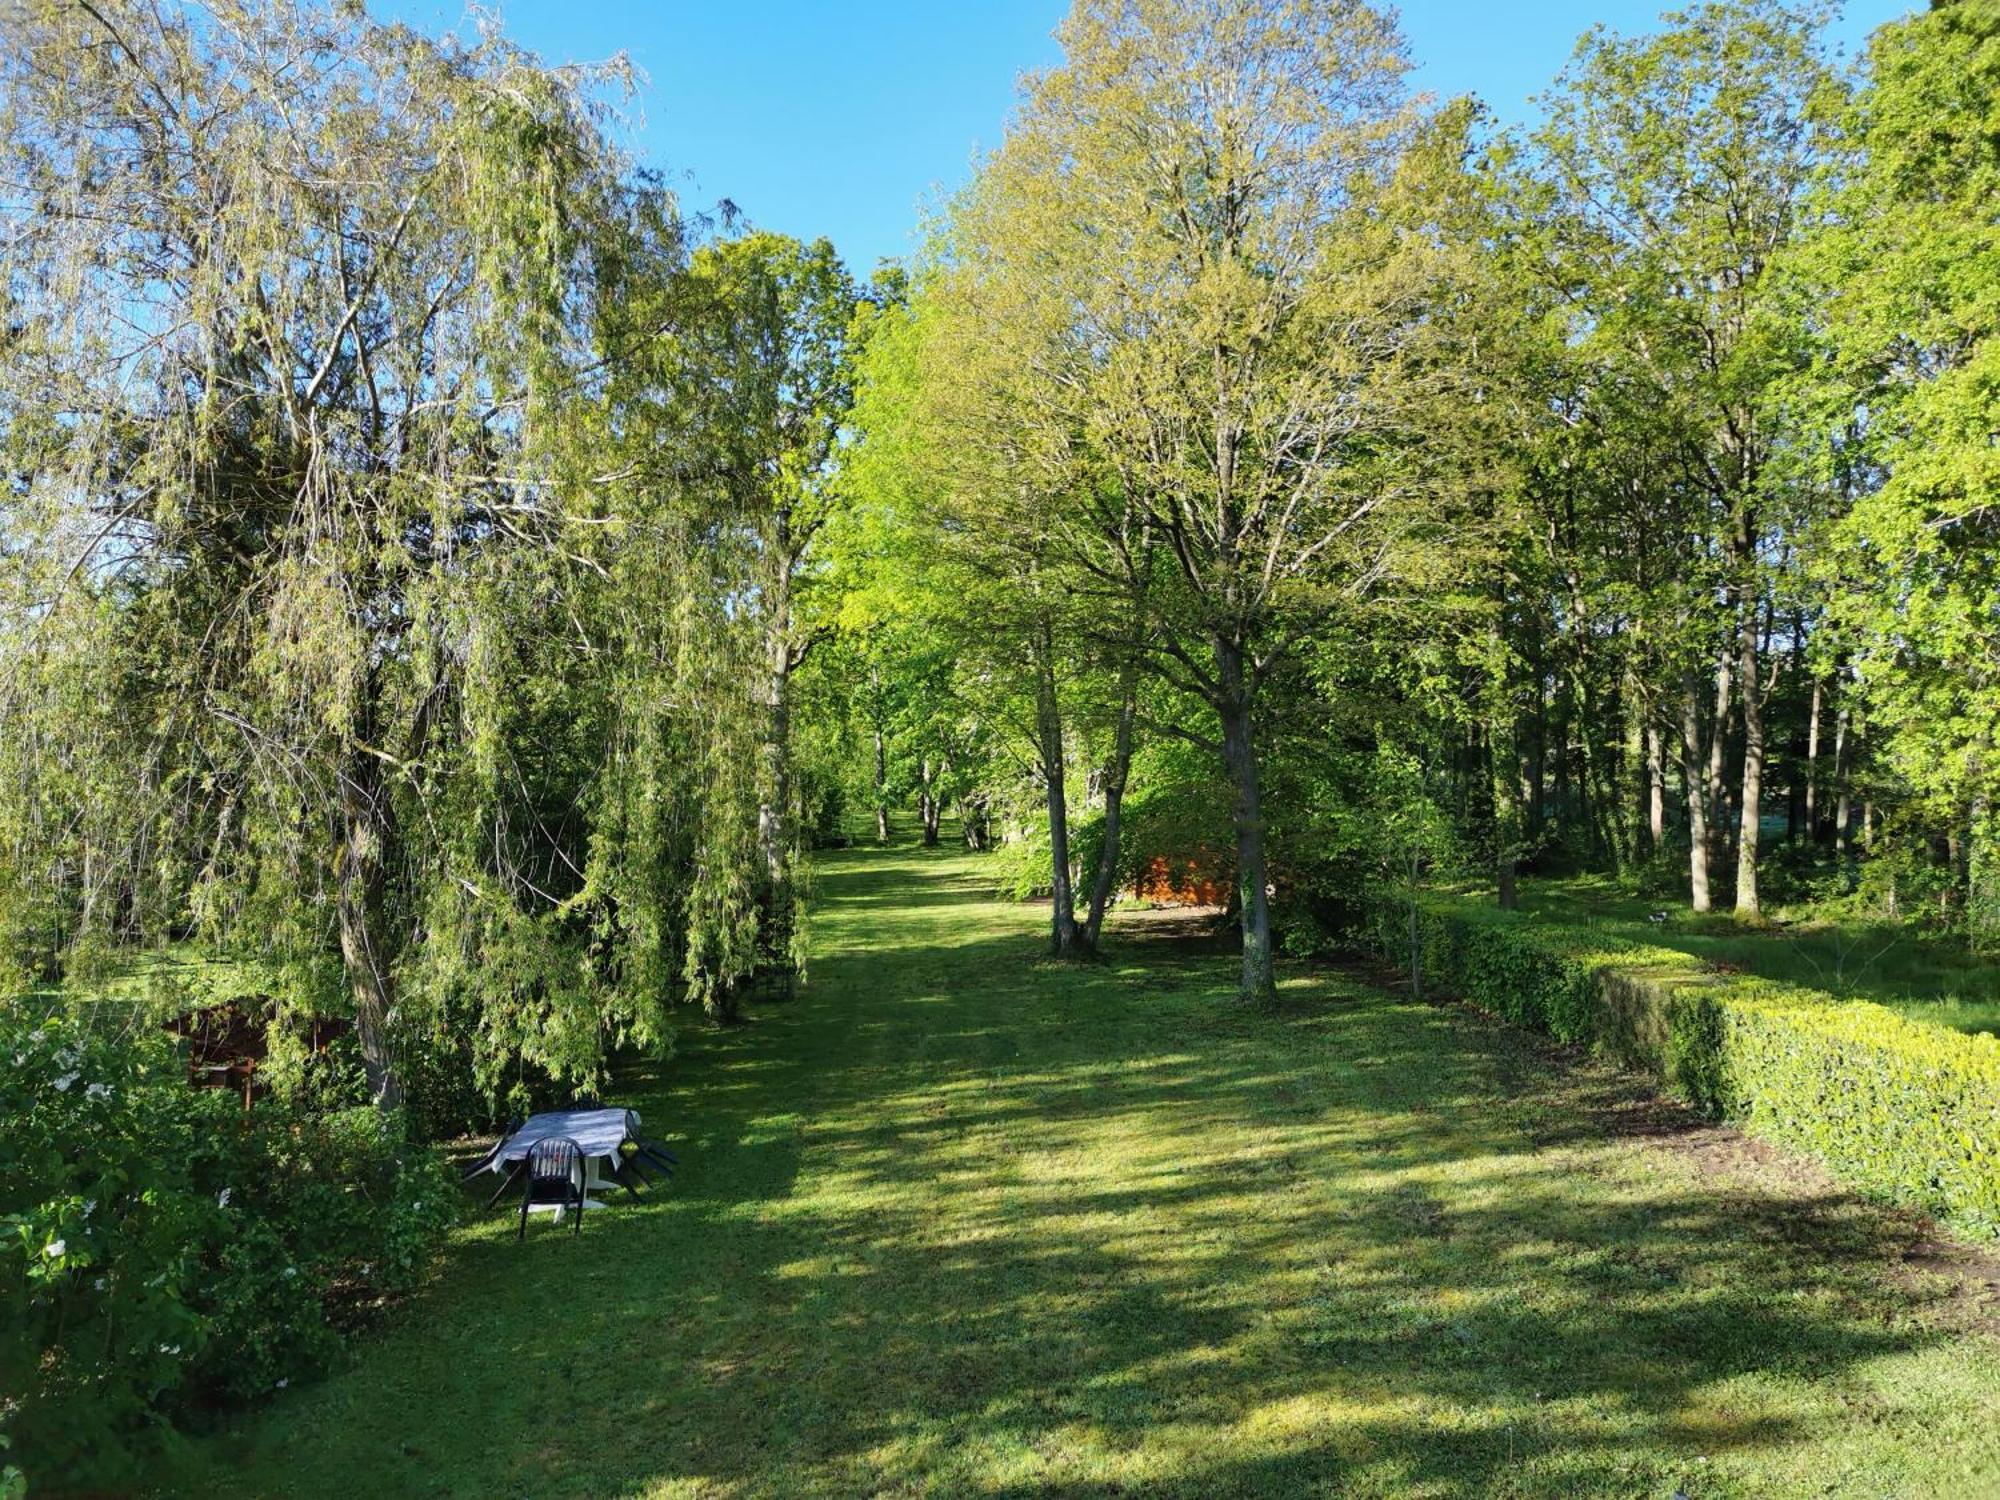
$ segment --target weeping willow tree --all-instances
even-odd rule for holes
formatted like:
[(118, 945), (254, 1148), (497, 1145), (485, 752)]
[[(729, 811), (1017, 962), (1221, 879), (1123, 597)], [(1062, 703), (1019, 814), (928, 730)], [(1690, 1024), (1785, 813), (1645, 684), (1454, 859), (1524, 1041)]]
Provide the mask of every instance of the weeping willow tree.
[(755, 791), (737, 786), (735, 741), (754, 730), (744, 679), (730, 674), (746, 560), (704, 520), (708, 497), (683, 456), (696, 434), (620, 405), (622, 371), (676, 333), (673, 289), (685, 267), (685, 230), (665, 192), (628, 172), (604, 133), (610, 72), (545, 68), (496, 37), (435, 41), (340, 8), (267, 0), (183, 6), (7, 0), (0, 63), (6, 318), (0, 372), (0, 590), (0, 915), (13, 953), (75, 977), (93, 951), (190, 934), (285, 961), (301, 992), (349, 997), (372, 1095), (394, 1105), (447, 1039), (490, 1090), (511, 1060), (563, 1077), (591, 1077), (610, 1046), (662, 1041), (671, 997), (728, 986), (754, 942)]
[[(733, 754), (714, 793), (726, 803), (746, 784), (754, 790), (757, 857), (754, 897), (762, 968), (788, 971), (797, 966), (798, 792), (792, 778), (794, 676), (830, 632), (824, 560), (826, 529), (844, 507), (836, 477), (840, 430), (852, 403), (848, 332), (857, 308), (857, 290), (827, 239), (805, 244), (779, 234), (752, 232), (696, 249), (684, 275), (666, 287), (672, 336), (653, 339), (644, 358), (627, 366), (635, 380), (624, 405), (683, 427), (667, 450), (703, 455), (700, 467), (686, 476), (705, 496), (702, 513), (718, 522), (706, 543), (716, 556), (729, 558), (746, 585), (733, 605), (756, 659), (737, 661), (733, 650), (713, 650), (708, 659), (727, 663), (729, 672), (716, 686), (751, 683), (758, 714), (751, 783)], [(696, 964), (689, 976), (721, 1010), (732, 1003), (707, 964)], [(729, 910), (744, 893), (730, 893)]]

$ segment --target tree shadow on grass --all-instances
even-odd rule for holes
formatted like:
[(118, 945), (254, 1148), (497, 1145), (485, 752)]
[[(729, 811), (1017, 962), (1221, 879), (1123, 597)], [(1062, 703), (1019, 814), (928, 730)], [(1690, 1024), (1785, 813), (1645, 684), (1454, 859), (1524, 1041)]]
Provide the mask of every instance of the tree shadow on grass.
[[(850, 856), (820, 876), (819, 954), (805, 999), (730, 1032), (693, 1028), (675, 1059), (626, 1070), (618, 1092), (682, 1150), (682, 1172), (667, 1191), (588, 1219), (579, 1238), (486, 1221), (464, 1240), (425, 1314), (236, 1448), (238, 1493), (282, 1473), (288, 1492), (586, 1495), (1629, 1493), (1679, 1485), (1704, 1458), (1718, 1471), (1835, 1441), (1856, 1409), (1879, 1429), (1922, 1432), (1925, 1394), (1885, 1395), (1863, 1372), (1886, 1355), (1920, 1359), (1948, 1335), (1921, 1325), (1921, 1294), (1883, 1279), (1884, 1222), (1808, 1194), (1715, 1190), (1655, 1148), (1600, 1126), (1617, 1080), (1559, 1066), (1519, 1033), (1322, 974), (1297, 982), (1276, 1014), (1235, 1008), (1226, 965), (1172, 942), (1122, 941), (1099, 967), (1035, 966), (1036, 934), (953, 866), (897, 854), (880, 871)], [(932, 881), (933, 900), (854, 904)]]

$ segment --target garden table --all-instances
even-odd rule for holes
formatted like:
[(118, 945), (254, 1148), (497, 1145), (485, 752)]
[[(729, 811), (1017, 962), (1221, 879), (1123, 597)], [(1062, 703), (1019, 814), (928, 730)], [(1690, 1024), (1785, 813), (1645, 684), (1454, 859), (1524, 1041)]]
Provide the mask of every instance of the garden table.
[(639, 1140), (639, 1112), (626, 1108), (606, 1107), (543, 1112), (533, 1115), (517, 1130), (500, 1142), (467, 1176), (486, 1171), (506, 1171), (510, 1177), (538, 1140), (565, 1136), (577, 1143), (586, 1165), (585, 1192), (619, 1186), (614, 1177), (622, 1163), (620, 1147), (626, 1140)]

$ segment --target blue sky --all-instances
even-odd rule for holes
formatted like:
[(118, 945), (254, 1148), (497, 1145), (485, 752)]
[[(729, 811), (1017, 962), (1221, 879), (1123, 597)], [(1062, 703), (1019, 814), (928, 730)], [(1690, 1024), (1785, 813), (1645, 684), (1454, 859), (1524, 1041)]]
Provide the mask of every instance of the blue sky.
[[(1059, 59), (1050, 33), (1068, 6), (1065, 0), (731, 0), (515, 0), (498, 8), (508, 35), (551, 61), (591, 61), (625, 51), (650, 80), (637, 104), (634, 148), (643, 159), (673, 176), (690, 208), (729, 198), (758, 226), (806, 237), (827, 234), (857, 272), (865, 275), (880, 258), (908, 253), (920, 203), (938, 186), (962, 182), (975, 150), (998, 143), (1019, 73)], [(1650, 30), (1661, 6), (1600, 0), (1409, 0), (1400, 13), (1417, 67), (1415, 86), (1440, 95), (1475, 92), (1505, 120), (1519, 120), (1564, 62), (1579, 34), (1600, 19), (1624, 34)], [(378, 0), (377, 10), (435, 31), (464, 22), (464, 0)], [(1852, 0), (1834, 35), (1853, 54), (1869, 29), (1910, 9), (1905, 0)]]

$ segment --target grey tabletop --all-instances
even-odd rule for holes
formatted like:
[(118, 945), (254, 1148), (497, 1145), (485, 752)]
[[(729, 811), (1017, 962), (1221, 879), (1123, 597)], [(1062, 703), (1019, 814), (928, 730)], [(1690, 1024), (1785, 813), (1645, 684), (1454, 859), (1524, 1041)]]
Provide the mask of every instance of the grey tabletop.
[(640, 1121), (637, 1111), (613, 1107), (543, 1112), (534, 1115), (495, 1148), (480, 1170), (497, 1170), (512, 1162), (523, 1160), (537, 1141), (555, 1137), (568, 1137), (576, 1142), (585, 1158), (604, 1157), (616, 1158), (621, 1142), (637, 1135)]

